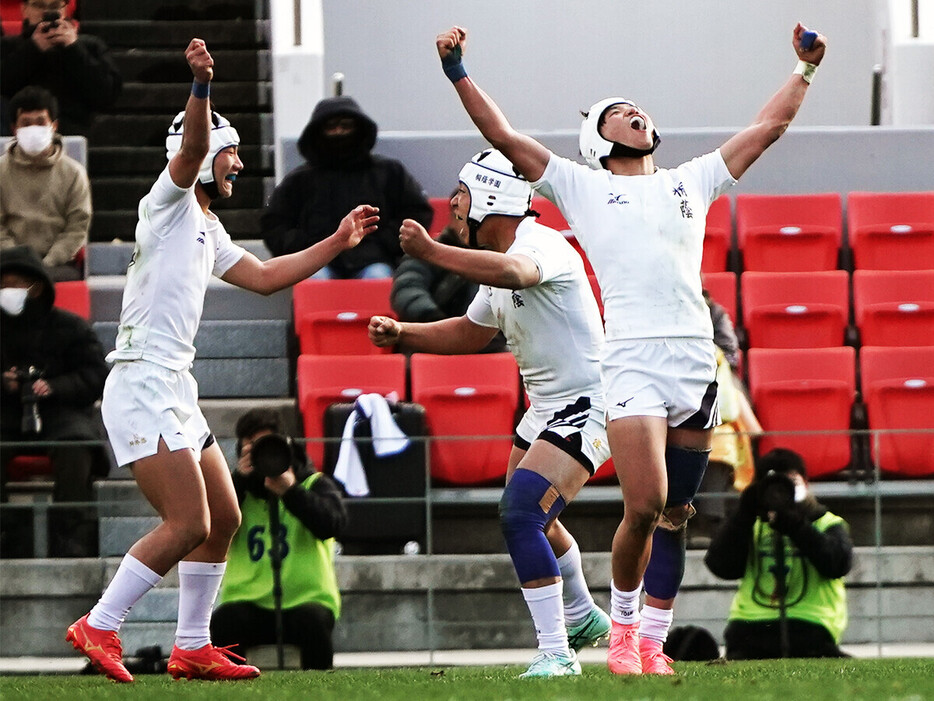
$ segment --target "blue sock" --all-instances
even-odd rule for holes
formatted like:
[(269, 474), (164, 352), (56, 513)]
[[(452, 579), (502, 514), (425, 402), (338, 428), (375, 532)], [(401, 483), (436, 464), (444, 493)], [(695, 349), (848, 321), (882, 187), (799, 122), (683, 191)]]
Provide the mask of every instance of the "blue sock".
[(683, 528), (674, 532), (657, 527), (653, 535), (651, 558), (644, 574), (644, 589), (647, 594), (659, 599), (671, 599), (677, 595), (684, 574), (686, 555), (686, 532)]
[(544, 533), (545, 525), (557, 516), (565, 506), (565, 502), (556, 489), (547, 479), (536, 473), (526, 469), (517, 469), (504, 490), (499, 507), (501, 528), (520, 583), (524, 583), (548, 577), (561, 577), (556, 558)]

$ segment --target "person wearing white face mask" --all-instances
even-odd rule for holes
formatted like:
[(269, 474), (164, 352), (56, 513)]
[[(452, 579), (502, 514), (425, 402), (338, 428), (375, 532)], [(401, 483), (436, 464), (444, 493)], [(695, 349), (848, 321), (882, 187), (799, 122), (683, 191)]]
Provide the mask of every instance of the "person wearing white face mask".
[(10, 102), (10, 120), (15, 136), (0, 159), (0, 179), (4, 183), (0, 195), (0, 248), (5, 249), (19, 245), (29, 246), (39, 255), (54, 281), (81, 279), (82, 272), (76, 258), (87, 243), (92, 213), (90, 186), (85, 167), (65, 154), (62, 137), (57, 134), (57, 99), (43, 87), (28, 87), (16, 94)]
[(737, 510), (713, 539), (705, 559), (706, 565), (714, 575), (724, 579), (740, 579), (740, 584), (732, 604), (724, 635), (727, 659), (766, 659), (782, 657), (846, 657), (837, 645), (847, 624), (847, 604), (843, 578), (851, 569), (853, 547), (846, 522), (819, 503), (809, 491), (806, 467), (800, 455), (788, 449), (776, 448), (760, 458), (756, 465), (756, 478), (742, 493)]
[[(88, 322), (74, 314), (54, 307), (55, 288), (39, 258), (29, 247), (21, 246), (0, 251), (0, 353), (2, 422), (0, 428), (0, 501), (6, 501), (7, 467), (14, 455), (48, 454), (55, 478), (53, 495), (56, 502), (88, 502), (93, 500), (92, 478), (106, 475), (108, 464), (100, 448), (67, 445), (43, 446), (43, 441), (98, 440), (102, 437), (94, 410), (94, 402), (100, 398), (108, 370), (100, 343)], [(96, 556), (96, 518), (92, 508), (69, 506), (51, 510), (49, 551), (52, 556)], [(29, 556), (33, 539), (29, 533), (31, 515), (23, 511), (1, 513), (0, 552), (4, 557)]]

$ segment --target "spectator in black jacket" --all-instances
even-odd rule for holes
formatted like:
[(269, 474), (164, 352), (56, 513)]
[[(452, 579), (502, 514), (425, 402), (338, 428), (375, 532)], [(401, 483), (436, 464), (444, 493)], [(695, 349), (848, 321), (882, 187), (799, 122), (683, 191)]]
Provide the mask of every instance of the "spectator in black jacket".
[[(847, 605), (843, 578), (851, 568), (853, 547), (846, 522), (820, 504), (809, 490), (805, 465), (799, 454), (784, 448), (775, 448), (756, 463), (756, 479), (742, 492), (737, 510), (713, 539), (704, 562), (712, 573), (720, 578), (741, 580), (732, 604), (724, 635), (727, 659), (765, 659), (783, 657), (845, 657), (838, 644), (847, 624)], [(787, 649), (783, 649), (782, 625), (787, 627)]]
[[(107, 464), (100, 449), (92, 446), (71, 446), (26, 448), (10, 446), (8, 442), (82, 440), (100, 439), (99, 423), (95, 416), (94, 403), (101, 395), (108, 370), (102, 347), (90, 325), (82, 318), (54, 307), (55, 288), (39, 257), (29, 247), (19, 246), (3, 250), (0, 256), (0, 354), (2, 358), (2, 448), (0, 452), (2, 467), (2, 501), (6, 501), (7, 465), (14, 456), (25, 454), (48, 454), (54, 470), (54, 498), (56, 502), (89, 502), (92, 497), (92, 477), (106, 474)], [(92, 511), (87, 508), (54, 509), (51, 518), (51, 554), (63, 556), (90, 556), (96, 553), (96, 522)], [(3, 548), (5, 555), (28, 554), (27, 536), (17, 518), (6, 518)]]
[[(332, 479), (308, 466), (304, 450), (292, 444), (292, 462), (281, 475), (266, 478), (253, 468), (252, 447), (259, 438), (272, 434), (283, 435), (277, 412), (266, 409), (254, 409), (241, 416), (236, 425), (238, 463), (233, 473), (233, 480), (242, 514), (242, 523), (232, 542), (220, 595), (220, 604), (211, 619), (211, 638), (217, 646), (233, 646), (233, 651), (242, 656), (251, 646), (274, 644), (276, 640), (272, 566), (270, 556), (272, 538), (278, 537), (281, 550), (281, 570), (283, 642), (300, 647), (302, 669), (330, 669), (333, 665), (332, 631), (340, 612), (340, 598), (333, 561), (335, 539), (341, 535), (348, 518), (340, 488)], [(277, 509), (280, 526), (278, 535), (270, 533), (269, 508)]]
[(427, 228), (431, 223), (433, 211), (421, 187), (400, 162), (371, 154), (377, 135), (377, 125), (349, 96), (322, 99), (315, 107), (310, 120), (299, 139), (298, 148), (307, 163), (290, 172), (275, 189), (261, 218), (262, 237), (272, 254), (277, 256), (304, 250), (330, 235), (348, 210), (365, 203), (380, 208), (379, 230), (367, 237), (355, 248), (342, 253), (312, 277), (319, 278), (389, 278), (403, 256), (399, 241), (399, 230), (404, 218), (414, 219)]
[[(68, 15), (68, 4), (63, 0), (23, 0), (22, 5), (23, 26), (21, 34), (0, 39), (0, 90), (5, 102), (27, 85), (36, 85), (46, 88), (58, 99), (60, 110), (58, 132), (64, 135), (88, 135), (95, 114), (112, 106), (122, 90), (122, 79), (105, 43), (93, 35), (79, 34), (77, 25)], [(58, 13), (59, 18), (52, 21), (43, 20), (47, 13)]]

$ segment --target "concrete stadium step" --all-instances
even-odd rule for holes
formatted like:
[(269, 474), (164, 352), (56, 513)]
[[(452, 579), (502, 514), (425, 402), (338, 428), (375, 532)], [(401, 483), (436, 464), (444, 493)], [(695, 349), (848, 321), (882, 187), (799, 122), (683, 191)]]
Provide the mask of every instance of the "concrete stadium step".
[[(202, 316), (202, 320), (219, 319), (233, 320), (244, 319), (290, 319), (292, 312), (291, 304), (292, 296), (291, 289), (286, 289), (267, 296), (260, 295), (231, 285), (213, 277), (209, 283)], [(122, 296), (125, 283), (125, 276), (98, 275), (87, 278), (91, 296), (91, 318), (95, 321), (118, 321), (122, 303)]]
[[(164, 111), (154, 115), (102, 114), (97, 116), (88, 138), (92, 146), (136, 146), (165, 147), (165, 136), (172, 119), (184, 108), (187, 94), (182, 87), (177, 101), (165, 106)], [(244, 112), (224, 113), (237, 130), (243, 144), (261, 144), (272, 143), (272, 115)]]
[(102, 38), (111, 49), (178, 46), (182, 51), (193, 36), (204, 39), (211, 51), (218, 49), (255, 49), (264, 48), (269, 45), (270, 20), (243, 19), (239, 21), (217, 19), (207, 19), (171, 21), (166, 20), (144, 21), (133, 19), (94, 19), (81, 21), (81, 31)]
[[(95, 211), (89, 236), (90, 242), (101, 243), (108, 243), (116, 239), (123, 241), (134, 241), (138, 215), (137, 210)], [(228, 209), (223, 202), (218, 202), (216, 206), (212, 205), (212, 210), (217, 213), (231, 237), (239, 243), (252, 239), (260, 234), (260, 217), (263, 210), (259, 207), (236, 209)], [(101, 274), (121, 274), (125, 272), (125, 265), (123, 269)]]
[[(125, 82), (164, 83), (182, 83), (191, 81), (191, 70), (184, 57), (185, 44), (181, 43), (178, 47), (153, 48), (125, 50), (117, 49), (110, 53)], [(252, 50), (221, 49), (216, 51), (211, 50), (217, 69), (214, 80), (221, 81), (266, 81), (271, 79), (270, 54), (268, 49)]]
[[(122, 242), (90, 243), (87, 248), (86, 267), (88, 276), (103, 275), (123, 275), (128, 267), (134, 248), (132, 241)], [(271, 255), (262, 239), (249, 239), (236, 242), (261, 260), (268, 260)], [(232, 213), (224, 212), (225, 219)]]
[[(162, 113), (167, 105), (176, 104), (185, 97), (188, 86), (177, 83), (130, 83), (125, 84), (121, 95), (112, 109), (126, 115), (133, 113)], [(211, 101), (215, 110), (223, 114), (230, 112), (270, 111), (272, 102), (271, 83), (264, 81), (252, 82), (218, 82), (211, 85)]]
[[(154, 178), (152, 174), (147, 176), (91, 177), (91, 184), (94, 195), (94, 206), (104, 210), (121, 210), (132, 209), (151, 190)], [(231, 197), (225, 201), (233, 208), (262, 207), (275, 186), (275, 179), (271, 177), (242, 175), (237, 177)]]
[[(167, 163), (164, 143), (158, 146), (95, 146), (88, 154), (88, 171), (96, 177), (103, 177), (115, 175), (144, 175), (154, 180)], [(274, 175), (274, 147), (268, 145), (252, 144), (242, 144), (238, 151), (247, 171), (252, 174)], [(164, 127), (168, 129), (171, 117), (166, 117)]]
[[(189, 22), (197, 20), (208, 21), (241, 19), (245, 20), (260, 19), (260, 9), (263, 4), (252, 0), (148, 0), (144, 2), (126, 2), (126, 0), (95, 0), (82, 3), (81, 9), (82, 27), (85, 22), (111, 20), (140, 20)], [(202, 36), (196, 33), (189, 36)]]
[[(290, 323), (286, 320), (265, 320), (248, 319), (244, 320), (209, 320), (202, 322), (194, 341), (199, 360), (225, 358), (258, 359), (287, 357), (290, 337)], [(105, 322), (94, 322), (93, 327), (107, 354), (114, 349), (118, 324), (117, 320)]]

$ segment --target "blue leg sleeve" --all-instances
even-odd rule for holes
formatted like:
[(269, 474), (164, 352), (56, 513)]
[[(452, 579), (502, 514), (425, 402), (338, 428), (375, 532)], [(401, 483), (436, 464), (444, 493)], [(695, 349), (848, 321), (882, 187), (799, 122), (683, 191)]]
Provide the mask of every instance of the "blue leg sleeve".
[(566, 503), (553, 485), (541, 475), (526, 469), (517, 469), (505, 488), (499, 505), (500, 525), (520, 583), (524, 583), (547, 577), (561, 577), (557, 561), (544, 533), (545, 525), (558, 516)]
[(683, 576), (685, 567), (686, 541), (686, 533), (684, 529), (673, 531), (657, 528), (653, 535), (651, 558), (644, 574), (644, 589), (647, 594), (660, 599), (671, 599), (677, 595)]
[(697, 493), (707, 467), (710, 451), (690, 449), (673, 446), (667, 446), (665, 455), (668, 484), (668, 493), (666, 503), (666, 507), (678, 506), (690, 503)]

